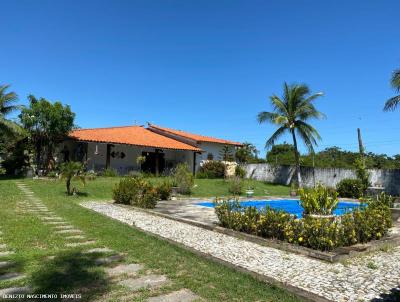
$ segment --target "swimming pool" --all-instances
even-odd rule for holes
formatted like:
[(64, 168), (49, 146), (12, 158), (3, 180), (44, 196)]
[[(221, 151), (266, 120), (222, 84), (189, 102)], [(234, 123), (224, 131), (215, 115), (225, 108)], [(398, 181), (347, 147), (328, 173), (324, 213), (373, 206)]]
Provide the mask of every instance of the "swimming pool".
[[(248, 207), (253, 206), (260, 210), (268, 206), (275, 209), (283, 210), (291, 214), (297, 215), (300, 219), (302, 216), (303, 209), (300, 205), (298, 199), (280, 199), (278, 200), (261, 200), (241, 201), (240, 204), (241, 206)], [(362, 206), (360, 203), (352, 201), (339, 201), (338, 206), (334, 212), (335, 215), (341, 215)], [(214, 207), (214, 202), (201, 202), (196, 204), (198, 205), (208, 207)]]

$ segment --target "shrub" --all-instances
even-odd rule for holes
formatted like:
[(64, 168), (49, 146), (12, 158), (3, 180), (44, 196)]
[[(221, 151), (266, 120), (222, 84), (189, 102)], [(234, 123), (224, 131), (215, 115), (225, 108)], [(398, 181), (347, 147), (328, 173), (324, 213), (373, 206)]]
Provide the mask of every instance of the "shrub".
[(360, 157), (356, 159), (354, 164), (356, 171), (357, 179), (359, 179), (362, 184), (363, 191), (365, 192), (369, 186), (370, 185), (369, 178), (369, 171), (368, 173), (366, 166), (365, 161), (366, 160), (361, 157)]
[(364, 192), (364, 186), (361, 180), (357, 179), (344, 179), (338, 183), (337, 186), (337, 191), (340, 197), (357, 198), (363, 197), (362, 196)]
[(47, 173), (47, 177), (52, 178), (57, 178), (58, 176), (58, 175), (57, 171), (53, 171), (55, 170), (51, 171)]
[(236, 176), (241, 178), (245, 178), (246, 174), (245, 168), (244, 170), (241, 166), (237, 165), (235, 169), (235, 174)]
[(104, 170), (101, 174), (101, 176), (108, 177), (117, 177), (118, 175), (117, 171), (115, 169), (111, 168), (108, 168)]
[(336, 208), (338, 204), (337, 192), (331, 190), (327, 188), (320, 184), (318, 184), (315, 188), (308, 191), (308, 192), (303, 189), (299, 189), (300, 199), (300, 205), (304, 208), (303, 214), (331, 215)]
[(386, 235), (392, 224), (390, 209), (386, 201), (378, 198), (373, 200), (368, 200), (367, 205), (348, 213), (334, 219), (308, 216), (301, 219), (296, 219), (296, 217), (285, 212), (267, 208), (259, 212), (255, 207), (243, 207), (237, 200), (217, 200), (215, 207), (215, 212), (220, 222), (221, 226), (235, 230), (252, 234), (267, 238), (273, 238), (319, 250), (331, 250), (338, 247), (352, 245), (358, 243), (364, 243), (372, 240), (379, 239)]
[(203, 178), (224, 178), (225, 174), (225, 164), (219, 161), (206, 161), (208, 162), (204, 162), (202, 166), (200, 167), (198, 175), (200, 175), (202, 179)]
[(242, 193), (244, 184), (242, 179), (236, 176), (231, 178), (228, 181), (228, 191), (234, 195), (241, 195)]
[(156, 189), (161, 200), (169, 200), (170, 197), (172, 192), (172, 186), (170, 182), (171, 181), (165, 180), (164, 181), (156, 186)]
[(153, 208), (156, 206), (159, 195), (155, 187), (142, 177), (134, 177), (130, 178), (125, 178), (121, 180), (118, 184), (116, 184), (113, 190), (113, 198), (116, 203), (128, 204), (133, 205), (144, 208)]
[(191, 173), (187, 164), (181, 163), (182, 164), (178, 164), (173, 173), (173, 179), (174, 185), (178, 187), (178, 193), (185, 194), (190, 194), (193, 186), (194, 185), (194, 181), (193, 174)]

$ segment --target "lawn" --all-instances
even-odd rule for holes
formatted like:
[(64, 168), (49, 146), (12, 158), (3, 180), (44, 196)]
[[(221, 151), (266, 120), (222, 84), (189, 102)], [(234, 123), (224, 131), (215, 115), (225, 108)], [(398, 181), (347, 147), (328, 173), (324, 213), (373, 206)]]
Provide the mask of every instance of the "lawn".
[[(149, 296), (183, 288), (187, 288), (209, 301), (301, 301), (298, 298), (280, 289), (258, 281), (250, 276), (201, 257), (165, 241), (160, 240), (131, 227), (80, 207), (77, 203), (87, 200), (109, 200), (111, 196), (111, 188), (118, 178), (100, 178), (88, 183), (84, 190), (85, 194), (78, 196), (66, 197), (63, 183), (55, 181), (31, 180), (24, 180), (48, 208), (84, 232), (87, 238), (97, 240), (97, 246), (106, 246), (125, 255), (123, 262), (144, 264), (146, 270), (166, 275), (173, 283), (154, 292), (145, 290), (133, 295), (106, 278), (103, 268), (94, 265), (93, 258), (81, 253), (84, 247), (70, 248), (65, 247), (66, 240), (63, 236), (55, 233), (49, 225), (45, 225), (35, 214), (26, 214), (19, 212), (16, 207), (17, 203), (25, 198), (13, 180), (0, 180), (0, 225), (3, 231), (3, 242), (16, 252), (8, 258), (16, 263), (16, 268), (27, 275), (26, 279), (10, 282), (0, 281), (0, 288), (30, 284), (34, 286), (36, 292), (45, 293), (66, 292), (83, 294), (83, 301), (122, 301), (125, 296), (131, 301), (143, 301)], [(198, 180), (195, 195), (200, 196), (209, 187), (208, 180)], [(10, 269), (1, 269), (0, 274)], [(206, 196), (213, 196), (222, 190)], [(270, 186), (265, 186), (272, 190)]]

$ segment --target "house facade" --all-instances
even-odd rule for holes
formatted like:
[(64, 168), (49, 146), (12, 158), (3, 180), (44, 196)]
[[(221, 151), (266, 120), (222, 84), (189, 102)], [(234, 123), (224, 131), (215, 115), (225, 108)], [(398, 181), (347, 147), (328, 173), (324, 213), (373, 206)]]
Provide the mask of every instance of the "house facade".
[(59, 146), (58, 161), (62, 162), (72, 160), (86, 162), (88, 170), (99, 171), (107, 169), (115, 169), (121, 176), (134, 171), (144, 171), (156, 174), (167, 173), (179, 163), (186, 163), (194, 173), (198, 170), (202, 161), (209, 159), (220, 160), (222, 150), (228, 150), (233, 155), (241, 143), (186, 132), (150, 124), (146, 127), (142, 126), (133, 126), (102, 128), (78, 129), (71, 132), (66, 140)]

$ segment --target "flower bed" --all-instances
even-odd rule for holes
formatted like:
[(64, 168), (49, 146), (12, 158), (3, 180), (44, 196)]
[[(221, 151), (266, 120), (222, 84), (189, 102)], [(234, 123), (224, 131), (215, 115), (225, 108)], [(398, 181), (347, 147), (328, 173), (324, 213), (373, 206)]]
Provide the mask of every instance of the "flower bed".
[(338, 247), (349, 246), (358, 243), (365, 243), (372, 240), (379, 239), (385, 236), (392, 224), (391, 214), (389, 206), (383, 200), (377, 199), (367, 201), (367, 206), (355, 210), (341, 216), (337, 216), (333, 219), (329, 217), (325, 218), (309, 216), (299, 219), (295, 216), (280, 210), (276, 210), (269, 208), (259, 211), (253, 207), (242, 207), (237, 200), (221, 200), (216, 203), (215, 210), (221, 226), (238, 231), (267, 238), (271, 238), (276, 239), (322, 251), (329, 251)]

